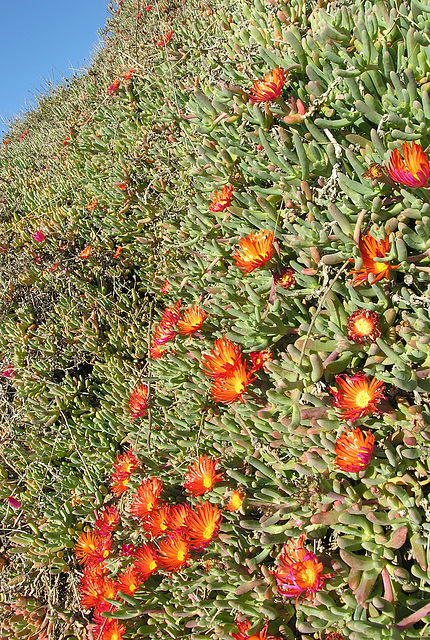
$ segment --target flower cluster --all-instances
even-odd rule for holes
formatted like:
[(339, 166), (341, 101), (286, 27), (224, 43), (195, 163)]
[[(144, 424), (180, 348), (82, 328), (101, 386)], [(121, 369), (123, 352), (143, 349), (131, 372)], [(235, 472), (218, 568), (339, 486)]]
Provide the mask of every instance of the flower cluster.
[(127, 491), (130, 478), (136, 469), (140, 466), (140, 462), (133, 453), (132, 448), (123, 454), (118, 455), (114, 463), (114, 471), (111, 476), (111, 491), (117, 498)]
[(262, 629), (256, 634), (250, 636), (247, 632), (251, 629), (252, 625), (250, 621), (246, 620), (241, 621), (237, 618), (236, 623), (239, 632), (235, 633), (233, 631), (232, 636), (237, 640), (281, 640), (273, 636), (267, 636), (268, 620)]
[(248, 384), (252, 382), (251, 375), (255, 369), (247, 370), (247, 366), (239, 346), (232, 343), (223, 336), (215, 341), (214, 347), (209, 354), (202, 355), (202, 365), (203, 373), (213, 380), (211, 392), (213, 399), (219, 402), (230, 404), (238, 400), (243, 403), (243, 395)]
[(183, 315), (181, 320), (181, 300), (178, 300), (175, 305), (165, 308), (161, 318), (155, 329), (152, 340), (150, 354), (152, 359), (156, 359), (161, 357), (165, 351), (164, 345), (175, 337), (176, 333), (174, 326), (177, 325), (178, 333), (183, 336), (190, 336), (200, 330), (205, 319), (208, 315), (205, 311), (196, 304), (184, 310)]
[(129, 399), (129, 409), (131, 416), (133, 419), (141, 417), (145, 415), (147, 411), (148, 393), (148, 386), (143, 383), (138, 383), (130, 394)]

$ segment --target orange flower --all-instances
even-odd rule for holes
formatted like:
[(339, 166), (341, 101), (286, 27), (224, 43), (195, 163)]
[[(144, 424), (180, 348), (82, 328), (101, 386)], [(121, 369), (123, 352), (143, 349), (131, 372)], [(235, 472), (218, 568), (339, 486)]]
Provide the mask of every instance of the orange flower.
[(163, 345), (172, 340), (175, 336), (175, 332), (172, 328), (171, 324), (160, 322), (157, 326), (154, 332), (152, 343), (152, 347), (159, 347)]
[(408, 144), (405, 140), (402, 146), (404, 161), (402, 158), (398, 149), (395, 149), (391, 154), (388, 166), (385, 167), (387, 172), (393, 181), (412, 188), (418, 188), (426, 186), (430, 175), (430, 170), (429, 161), (421, 146), (414, 141), (412, 143), (412, 152)]
[(337, 415), (342, 419), (354, 421), (368, 414), (377, 412), (376, 403), (385, 398), (383, 394), (384, 387), (383, 382), (379, 381), (375, 378), (370, 381), (368, 377), (360, 372), (351, 377), (345, 374), (335, 376), (335, 382), (339, 385), (340, 389), (329, 389), (335, 398), (331, 401), (339, 411)]
[(348, 340), (361, 344), (368, 342), (374, 343), (377, 338), (381, 336), (381, 331), (379, 325), (379, 319), (377, 313), (366, 310), (357, 310), (348, 317), (347, 324), (347, 336)]
[(215, 341), (213, 350), (211, 350), (211, 355), (207, 354), (202, 356), (202, 366), (203, 372), (206, 376), (214, 378), (224, 377), (232, 372), (241, 360), (241, 350), (239, 346), (235, 345), (223, 336)]
[(82, 259), (85, 259), (89, 257), (92, 251), (92, 247), (90, 246), (88, 246), (78, 254), (78, 257)]
[(384, 258), (390, 250), (391, 245), (389, 241), (389, 234), (390, 230), (388, 228), (386, 239), (378, 241), (368, 233), (365, 235), (361, 234), (358, 245), (362, 260), (362, 266), (360, 270), (352, 269), (350, 273), (355, 273), (353, 280), (353, 287), (357, 286), (367, 281), (370, 274), (377, 276), (372, 280), (371, 285), (385, 277), (389, 280), (389, 269), (398, 269), (400, 265), (392, 266), (387, 262), (383, 262), (375, 261), (375, 258)]
[(123, 72), (121, 75), (121, 76), (124, 80), (129, 81), (131, 78), (135, 70), (134, 68), (130, 68), (127, 72)]
[(128, 565), (124, 573), (120, 575), (116, 582), (116, 586), (118, 590), (125, 594), (133, 596), (136, 591), (143, 581), (141, 575), (135, 565)]
[(109, 95), (111, 95), (116, 92), (119, 87), (120, 83), (120, 81), (121, 80), (117, 79), (108, 87), (107, 91)]
[(219, 524), (222, 519), (222, 515), (217, 506), (203, 501), (196, 508), (196, 512), (192, 511), (187, 520), (187, 532), (186, 536), (189, 546), (193, 549), (202, 549), (210, 543), (216, 535), (219, 529)]
[(130, 474), (125, 474), (120, 472), (116, 472), (111, 475), (111, 490), (113, 494), (117, 497), (119, 497), (127, 491), (130, 478)]
[(174, 532), (180, 534), (182, 529), (185, 527), (187, 519), (191, 511), (190, 507), (186, 504), (171, 505), (170, 522), (170, 529)]
[(273, 242), (274, 232), (271, 231), (267, 230), (260, 230), (255, 236), (252, 231), (246, 238), (239, 239), (239, 245), (232, 257), (237, 267), (242, 270), (244, 274), (248, 274), (257, 268), (262, 267), (271, 259), (274, 254)]
[(83, 608), (100, 607), (103, 603), (105, 598), (115, 598), (116, 593), (116, 589), (114, 581), (91, 570), (91, 567), (85, 567), (83, 576), (81, 579), (81, 584), (79, 585), (80, 597), (80, 603)]
[(110, 556), (112, 544), (112, 539), (110, 535), (96, 535), (95, 549), (91, 551), (88, 555), (88, 563), (102, 563)]
[(219, 378), (215, 379), (211, 389), (211, 392), (213, 399), (219, 402), (230, 404), (238, 400), (243, 403), (242, 396), (246, 389), (247, 385), (255, 379), (250, 380), (251, 371), (248, 375), (246, 372), (245, 365), (241, 360), (236, 366), (229, 375), (223, 378)]
[(165, 539), (161, 541), (159, 545), (158, 562), (160, 567), (167, 571), (176, 572), (188, 564), (190, 556), (188, 546), (184, 538), (180, 535), (175, 533), (170, 535)]
[(368, 170), (367, 170), (363, 173), (361, 177), (362, 177), (377, 181), (383, 174), (382, 170), (382, 166), (376, 163), (371, 163), (369, 166)]
[(122, 495), (127, 490), (127, 486), (130, 478), (135, 469), (139, 467), (141, 463), (139, 461), (134, 455), (131, 449), (115, 458), (114, 467), (115, 471), (111, 476), (111, 489), (115, 496), (118, 497)]
[(321, 575), (323, 570), (323, 566), (313, 552), (305, 550), (303, 546), (305, 535), (303, 533), (295, 544), (291, 539), (285, 545), (279, 557), (279, 566), (272, 572), (276, 579), (278, 591), (282, 595), (286, 597), (296, 597), (296, 602), (300, 595), (313, 599), (314, 594), (322, 588), (323, 588), (325, 579), (333, 577), (333, 574)]
[(230, 634), (237, 640), (280, 640), (280, 638), (276, 638), (273, 636), (267, 636), (268, 621), (267, 620), (262, 630), (256, 634), (250, 636), (246, 633), (252, 626), (251, 622), (247, 621), (248, 620), (242, 621), (236, 620), (236, 624), (238, 628), (239, 632)]
[[(105, 625), (101, 634), (97, 635), (97, 630), (93, 636), (99, 640), (122, 640), (123, 636), (126, 631), (126, 627), (117, 620), (107, 618), (108, 621)], [(103, 617), (103, 621), (107, 620)], [(100, 626), (100, 631), (102, 628)]]
[(202, 309), (195, 304), (195, 305), (189, 308), (184, 311), (183, 319), (178, 321), (178, 330), (180, 335), (190, 335), (197, 331), (201, 328), (204, 321), (208, 314)]
[(245, 497), (245, 492), (239, 489), (234, 491), (230, 496), (225, 506), (225, 510), (232, 512), (239, 510), (241, 507)]
[(157, 538), (164, 534), (168, 531), (170, 524), (170, 504), (163, 504), (157, 509), (153, 509), (142, 524), (142, 527), (146, 534), (150, 534), (153, 538)]
[(265, 372), (265, 363), (271, 361), (272, 361), (272, 354), (269, 349), (265, 349), (261, 351), (255, 351), (250, 353), (250, 357), (253, 365), (252, 370), (254, 372), (261, 369)]
[(133, 419), (141, 417), (145, 415), (147, 411), (148, 391), (148, 386), (143, 383), (139, 383), (132, 391), (129, 397), (129, 410)]
[(119, 258), (122, 251), (123, 250), (121, 246), (119, 246), (113, 255), (114, 260)]
[(275, 285), (280, 286), (284, 289), (287, 290), (295, 284), (294, 271), (292, 268), (286, 267), (277, 270), (273, 272), (274, 281)]
[(131, 507), (131, 515), (139, 519), (144, 520), (157, 506), (159, 497), (162, 490), (162, 481), (158, 480), (156, 477), (144, 479), (138, 488), (133, 500)]
[(221, 192), (214, 192), (212, 195), (212, 200), (209, 206), (209, 210), (213, 212), (221, 212), (230, 206), (233, 191), (233, 187), (229, 185), (224, 185)]
[(254, 81), (250, 93), (250, 101), (253, 103), (260, 103), (268, 101), (276, 100), (281, 94), (284, 81), (284, 70), (278, 67), (262, 77), (264, 79)]
[(135, 550), (133, 563), (137, 570), (140, 574), (143, 581), (147, 580), (152, 574), (156, 572), (158, 568), (157, 559), (157, 555), (155, 550), (150, 544), (144, 544)]
[(91, 203), (86, 207), (89, 212), (93, 211), (97, 205), (97, 199), (93, 199)]
[(369, 464), (371, 460), (375, 439), (369, 430), (365, 437), (362, 431), (358, 428), (351, 428), (351, 431), (346, 430), (337, 438), (335, 449), (336, 457), (334, 461), (334, 465), (343, 471), (351, 473), (358, 472), (366, 468)]
[(163, 39), (162, 39), (154, 44), (156, 44), (156, 46), (165, 46), (171, 39), (173, 35), (173, 30), (167, 32)]
[(161, 348), (157, 346), (153, 346), (150, 350), (150, 355), (151, 359), (158, 359), (162, 357), (163, 355), (167, 350), (165, 349), (161, 349)]
[(79, 537), (76, 543), (75, 548), (75, 554), (78, 560), (78, 564), (87, 564), (89, 556), (95, 549), (96, 543), (99, 536), (95, 532), (89, 531), (91, 532), (82, 532)]
[(197, 496), (202, 495), (212, 489), (215, 483), (223, 480), (222, 474), (216, 474), (215, 469), (218, 459), (211, 459), (205, 454), (204, 456), (200, 456), (193, 466), (188, 467), (188, 472), (185, 474), (184, 487), (192, 496)]
[(113, 531), (114, 531), (120, 520), (120, 515), (114, 505), (109, 505), (111, 506), (106, 507), (96, 519), (95, 521), (95, 525), (98, 534), (103, 535), (107, 535)]
[(160, 323), (164, 323), (167, 326), (171, 326), (175, 325), (178, 321), (180, 317), (181, 305), (181, 298), (172, 306), (166, 307), (163, 311)]

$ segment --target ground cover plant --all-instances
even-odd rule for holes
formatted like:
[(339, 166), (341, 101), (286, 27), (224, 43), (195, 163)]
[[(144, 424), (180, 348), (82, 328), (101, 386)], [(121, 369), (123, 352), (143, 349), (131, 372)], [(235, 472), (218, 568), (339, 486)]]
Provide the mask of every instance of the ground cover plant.
[(88, 71), (40, 99), (39, 108), (13, 123), (0, 148), (0, 347), (1, 367), (0, 530), (1, 638), (114, 640), (140, 638), (268, 640), (414, 639), (430, 637), (429, 501), (430, 281), (429, 125), (430, 121), (430, 5), (422, 1), (288, 2), (143, 3), (126, 0), (111, 5), (102, 47)]

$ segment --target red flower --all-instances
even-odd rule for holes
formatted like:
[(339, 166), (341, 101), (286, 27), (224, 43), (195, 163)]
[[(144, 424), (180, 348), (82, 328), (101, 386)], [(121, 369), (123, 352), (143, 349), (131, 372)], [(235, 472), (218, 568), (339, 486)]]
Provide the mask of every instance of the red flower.
[(116, 79), (109, 87), (107, 90), (108, 94), (111, 95), (115, 93), (119, 87), (120, 83), (120, 79)]
[(313, 552), (304, 549), (303, 544), (305, 537), (303, 533), (295, 544), (291, 539), (286, 543), (282, 552), (279, 558), (279, 565), (273, 572), (277, 583), (277, 587), (280, 594), (286, 597), (296, 597), (296, 601), (301, 596), (313, 598), (314, 594), (324, 587), (324, 580), (333, 577), (333, 574), (321, 575), (323, 570), (323, 566)]
[(153, 510), (157, 507), (160, 494), (162, 490), (162, 481), (158, 480), (156, 477), (144, 479), (138, 488), (133, 500), (130, 511), (133, 516), (141, 520), (145, 520)]
[(211, 353), (203, 355), (202, 360), (202, 366), (203, 372), (206, 376), (214, 378), (224, 377), (231, 374), (232, 372), (241, 360), (241, 350), (239, 346), (235, 345), (223, 336), (215, 341), (214, 346), (215, 348), (211, 350)]
[(256, 634), (249, 636), (246, 632), (253, 626), (248, 620), (242, 621), (236, 620), (236, 624), (238, 628), (239, 632), (237, 633), (232, 633), (232, 636), (237, 640), (281, 640), (280, 638), (276, 638), (273, 636), (267, 636), (268, 621), (267, 620), (262, 630)]
[(114, 505), (110, 505), (105, 508), (97, 517), (95, 521), (95, 526), (97, 533), (103, 535), (107, 535), (114, 531), (120, 520), (120, 515)]
[(244, 362), (239, 362), (229, 375), (225, 377), (215, 379), (211, 389), (211, 392), (213, 399), (219, 402), (230, 404), (238, 400), (243, 403), (242, 396), (246, 389), (247, 385), (255, 379), (250, 380), (251, 372), (247, 375)]
[(334, 465), (344, 471), (350, 473), (358, 472), (366, 468), (369, 464), (371, 460), (375, 439), (369, 430), (365, 437), (363, 433), (358, 427), (350, 429), (351, 431), (346, 430), (337, 438), (335, 449), (336, 457), (334, 461)]
[(383, 262), (375, 261), (375, 258), (384, 258), (390, 250), (391, 246), (389, 240), (389, 228), (385, 240), (378, 241), (368, 233), (365, 235), (360, 235), (359, 244), (359, 249), (362, 260), (362, 266), (360, 270), (353, 269), (350, 273), (355, 273), (353, 280), (354, 287), (366, 282), (370, 274), (377, 276), (370, 282), (371, 285), (378, 281), (384, 277), (389, 279), (389, 269), (398, 269), (400, 265), (392, 266), (387, 262)]
[(154, 44), (156, 44), (156, 46), (164, 46), (169, 43), (173, 35), (173, 30), (167, 32), (163, 39), (162, 39)]
[(239, 245), (232, 257), (237, 267), (242, 270), (244, 274), (248, 274), (257, 268), (262, 267), (271, 259), (274, 254), (273, 242), (274, 232), (267, 230), (261, 230), (256, 234), (250, 233), (248, 237), (239, 239)]
[(112, 481), (111, 489), (115, 496), (118, 497), (122, 495), (127, 489), (129, 480), (132, 474), (141, 464), (132, 452), (132, 449), (131, 449), (117, 457), (114, 463), (114, 472), (111, 476), (111, 483)]
[(128, 565), (124, 573), (120, 575), (116, 582), (116, 586), (118, 590), (125, 594), (133, 596), (138, 588), (143, 582), (142, 577), (135, 565)]
[(188, 472), (185, 474), (184, 487), (192, 496), (197, 496), (202, 495), (212, 489), (215, 483), (223, 480), (222, 474), (216, 474), (215, 469), (218, 459), (211, 459), (206, 455), (200, 456), (193, 466), (188, 467)]
[(174, 572), (178, 571), (188, 564), (190, 556), (188, 546), (184, 539), (181, 535), (175, 533), (170, 535), (159, 543), (158, 563), (161, 568), (167, 571)]
[(275, 100), (281, 95), (284, 82), (284, 69), (277, 68), (264, 75), (263, 80), (258, 80), (254, 81), (252, 89), (250, 91), (250, 101), (253, 103), (260, 103)]
[(25, 129), (21, 134), (18, 138), (22, 140), (28, 133), (28, 129)]
[(94, 532), (85, 532), (81, 533), (75, 546), (75, 554), (80, 564), (102, 563), (110, 554), (112, 541), (110, 536), (100, 535)]
[(216, 535), (219, 529), (219, 525), (222, 519), (222, 515), (217, 506), (203, 501), (196, 507), (196, 511), (191, 511), (186, 522), (187, 527), (186, 540), (191, 548), (200, 550), (207, 546), (213, 539)]
[(184, 311), (183, 319), (178, 321), (178, 330), (180, 335), (191, 335), (200, 329), (201, 329), (203, 323), (208, 314), (202, 309), (195, 304), (195, 305), (189, 308)]
[(45, 236), (43, 232), (44, 231), (39, 230), (32, 234), (32, 239), (36, 242), (41, 243), (45, 240)]
[(121, 75), (121, 76), (124, 80), (129, 81), (131, 78), (135, 70), (134, 68), (130, 68), (127, 72), (123, 72)]
[(417, 188), (426, 186), (430, 175), (430, 170), (429, 161), (420, 144), (412, 141), (412, 151), (410, 150), (408, 142), (405, 141), (402, 146), (404, 161), (402, 158), (398, 149), (395, 149), (391, 154), (389, 164), (386, 168), (387, 174), (396, 182), (412, 188)]
[(160, 290), (160, 293), (163, 295), (168, 294), (171, 288), (171, 285), (167, 279), (166, 279), (163, 284)]
[(142, 528), (146, 534), (150, 535), (154, 538), (157, 538), (164, 534), (168, 531), (170, 524), (170, 504), (162, 504), (159, 508), (152, 510), (150, 514), (147, 516), (142, 524)]
[(145, 415), (147, 411), (148, 395), (148, 386), (143, 383), (139, 383), (132, 391), (129, 397), (129, 410), (133, 419), (141, 417)]
[(121, 246), (119, 246), (113, 255), (114, 260), (119, 258), (122, 251), (123, 250)]
[(272, 272), (273, 274), (275, 285), (280, 286), (284, 289), (287, 290), (295, 284), (294, 270), (288, 267), (284, 267), (279, 270)]
[(255, 351), (250, 353), (250, 357), (253, 365), (252, 370), (254, 372), (261, 369), (265, 372), (265, 363), (271, 361), (272, 361), (272, 354), (269, 349), (265, 349), (261, 351)]
[(183, 529), (186, 525), (187, 518), (192, 511), (190, 507), (186, 504), (171, 505), (170, 518), (170, 528), (172, 532), (180, 534), (184, 533)]
[(360, 372), (351, 377), (345, 374), (335, 376), (336, 383), (341, 388), (330, 390), (334, 397), (332, 403), (339, 411), (337, 415), (342, 419), (354, 421), (368, 414), (377, 412), (376, 404), (386, 397), (383, 395), (384, 383), (374, 378), (370, 381), (368, 377)]
[(363, 310), (357, 310), (348, 317), (347, 324), (347, 336), (348, 340), (361, 344), (368, 342), (374, 343), (381, 334), (378, 315), (374, 312)]
[(71, 137), (67, 137), (62, 141), (62, 145), (65, 146), (71, 141)]
[(7, 365), (0, 375), (2, 376), (0, 377), (4, 377), (13, 379), (16, 375), (15, 373), (12, 365)]
[(89, 257), (92, 251), (92, 247), (90, 246), (88, 246), (78, 254), (78, 257), (82, 259), (85, 259)]
[(144, 544), (135, 550), (133, 563), (137, 570), (140, 574), (143, 581), (147, 580), (151, 575), (157, 571), (158, 567), (156, 550), (151, 545), (147, 544)]
[(212, 200), (209, 206), (209, 210), (213, 212), (221, 212), (230, 206), (233, 191), (233, 187), (225, 184), (221, 192), (214, 192), (212, 195)]

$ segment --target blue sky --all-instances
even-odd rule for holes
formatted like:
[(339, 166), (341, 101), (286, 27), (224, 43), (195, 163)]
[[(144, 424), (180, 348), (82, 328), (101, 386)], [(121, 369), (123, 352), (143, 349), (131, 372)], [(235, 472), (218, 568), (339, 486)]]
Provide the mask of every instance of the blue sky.
[(104, 27), (107, 17), (108, 0), (0, 0), (1, 14), (0, 57), (0, 137), (6, 131), (5, 118), (18, 114), (28, 105), (35, 105), (34, 97), (42, 91), (47, 81), (57, 85), (63, 77), (71, 77), (74, 70), (78, 70), (91, 60), (91, 54), (99, 41), (97, 31)]

